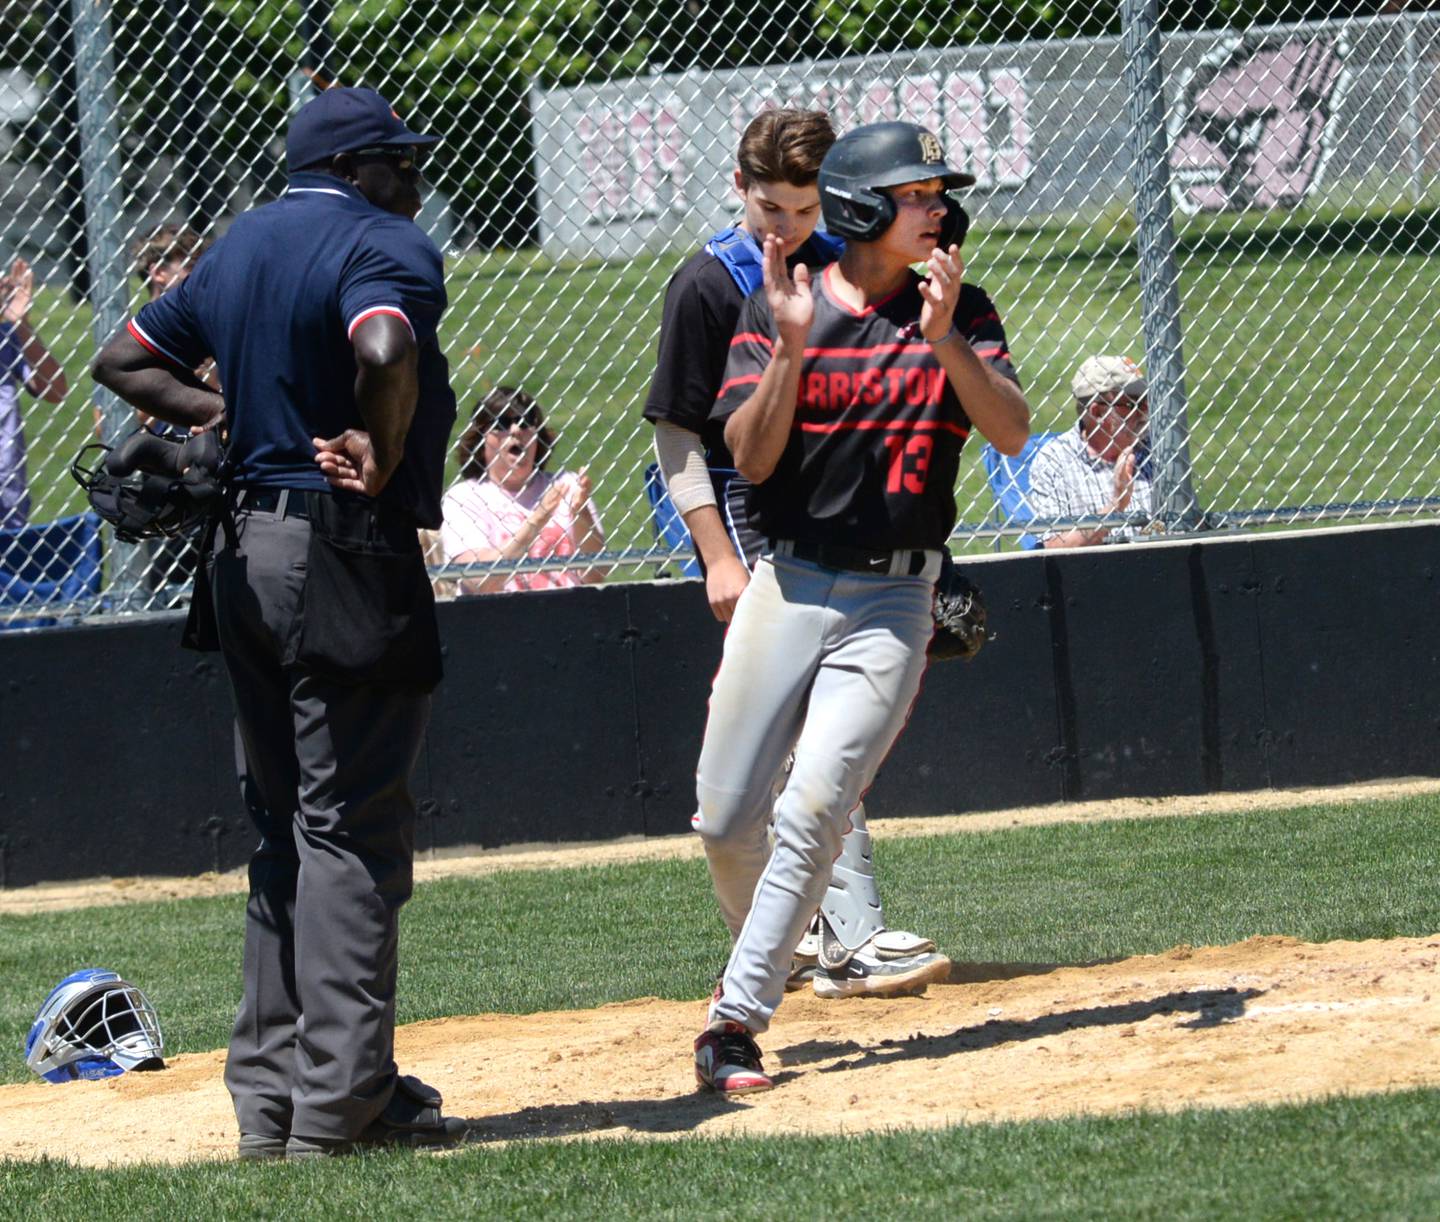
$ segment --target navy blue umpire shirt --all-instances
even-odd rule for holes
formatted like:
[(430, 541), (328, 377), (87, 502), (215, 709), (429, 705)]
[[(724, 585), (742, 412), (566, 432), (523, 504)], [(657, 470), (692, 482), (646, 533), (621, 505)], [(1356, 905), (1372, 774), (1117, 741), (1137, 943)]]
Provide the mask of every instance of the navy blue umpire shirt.
[(347, 428), (364, 428), (353, 391), (358, 369), (349, 336), (362, 321), (380, 312), (403, 318), (417, 342), (419, 398), (402, 460), (378, 499), (407, 510), (421, 527), (439, 528), (446, 447), (457, 413), (436, 328), (447, 305), (441, 253), (415, 222), (372, 205), (351, 185), (326, 173), (292, 173), (286, 195), (240, 216), (182, 283), (144, 307), (129, 325), (130, 334), (150, 351), (188, 371), (214, 356), (227, 408), (230, 458), (238, 485), (330, 490), (315, 461), (314, 437), (335, 437)]

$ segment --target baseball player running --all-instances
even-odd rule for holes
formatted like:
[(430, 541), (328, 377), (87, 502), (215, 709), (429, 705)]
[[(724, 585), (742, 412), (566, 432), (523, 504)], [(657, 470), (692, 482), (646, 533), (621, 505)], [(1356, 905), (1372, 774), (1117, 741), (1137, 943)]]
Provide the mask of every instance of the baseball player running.
[[(710, 420), (744, 298), (762, 285), (760, 241), (773, 234), (787, 266), (824, 267), (836, 258), (844, 245), (816, 229), (821, 214), (817, 171), (836, 136), (824, 112), (774, 108), (751, 121), (740, 142), (733, 182), (745, 206), (741, 223), (717, 234), (676, 273), (667, 289), (656, 372), (643, 414), (655, 424), (657, 456), (673, 502), (685, 520), (705, 570), (707, 595), (716, 618), (727, 623), (765, 542), (746, 520), (746, 480), (735, 472), (720, 421)], [(817, 995), (828, 998), (916, 991), (947, 975), (951, 964), (928, 938), (886, 928), (862, 808), (857, 808), (819, 911), (794, 955), (788, 987), (801, 988), (810, 980)]]
[[(733, 1095), (770, 1088), (754, 1037), (765, 1031), (784, 993), (794, 945), (824, 897), (849, 819), (907, 718), (925, 668), (933, 588), (956, 513), (953, 491), (961, 449), (973, 425), (1004, 454), (1018, 454), (1029, 435), (1029, 416), (995, 307), (982, 289), (964, 283), (959, 243), (968, 219), (946, 192), (975, 181), (947, 165), (938, 138), (912, 123), (867, 124), (837, 140), (822, 162), (819, 186), (826, 229), (848, 242), (840, 260), (812, 276), (805, 264), (788, 269), (781, 238), (765, 236), (762, 292), (748, 298), (741, 311), (715, 410), (740, 473), (750, 480), (749, 519), (768, 542), (735, 609), (713, 689), (697, 774), (698, 820), (720, 906), (737, 937), (694, 1051), (698, 1082)], [(766, 845), (773, 779), (793, 742), (794, 766), (773, 810), (775, 849)]]

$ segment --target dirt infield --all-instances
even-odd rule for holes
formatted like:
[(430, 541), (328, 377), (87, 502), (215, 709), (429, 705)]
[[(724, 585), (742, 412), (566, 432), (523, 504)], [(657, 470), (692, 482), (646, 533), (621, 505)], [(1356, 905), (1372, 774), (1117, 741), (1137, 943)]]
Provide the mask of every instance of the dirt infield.
[[(589, 1011), (451, 1018), (407, 1026), (398, 1033), (399, 1062), (445, 1092), (448, 1110), (470, 1119), (476, 1142), (548, 1139), (585, 1135), (650, 1139), (702, 1135), (849, 1132), (1132, 1110), (1267, 1103), (1440, 1084), (1439, 936), (1316, 946), (1277, 936), (1092, 965), (964, 965), (921, 998), (822, 1001), (805, 992), (788, 998), (763, 1044), (778, 1089), (733, 1103), (695, 1092), (687, 1049), (703, 1017), (703, 1004), (641, 999)], [(60, 1087), (37, 1083), (0, 1087), (0, 1150), (13, 1159), (60, 1158), (91, 1165), (231, 1158), (237, 1134), (221, 1076), (223, 1053), (177, 1056), (165, 1071)]]

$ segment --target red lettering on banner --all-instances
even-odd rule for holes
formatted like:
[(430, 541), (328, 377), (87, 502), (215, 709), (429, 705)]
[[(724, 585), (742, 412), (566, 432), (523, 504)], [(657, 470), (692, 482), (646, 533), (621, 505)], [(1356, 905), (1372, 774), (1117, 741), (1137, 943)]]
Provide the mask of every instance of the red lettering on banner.
[(809, 104), (814, 108), (827, 111), (837, 131), (847, 131), (852, 125), (854, 109), (847, 92), (825, 83), (816, 90)]
[(900, 118), (920, 125), (932, 132), (939, 133), (941, 126), (940, 103), (940, 89), (938, 81), (931, 75), (902, 81), (899, 88), (900, 106)]
[(656, 142), (656, 159), (661, 181), (672, 184), (674, 196), (669, 206), (676, 211), (686, 204), (686, 172), (683, 154), (685, 139), (678, 117), (669, 108), (661, 108), (656, 115), (654, 127)]
[(859, 109), (860, 123), (865, 124), (892, 119), (894, 115), (895, 91), (891, 83), (875, 83), (868, 87), (862, 95)]
[(734, 141), (757, 113), (781, 103), (828, 110), (838, 130), (898, 117), (922, 124), (940, 137), (949, 164), (975, 175), (981, 188), (1018, 188), (1034, 171), (1031, 148), (1033, 139), (1025, 74), (1013, 68), (972, 71), (929, 71), (908, 76), (877, 78), (866, 75), (839, 85), (831, 78), (797, 84), (792, 78), (757, 75), (729, 97)]
[(991, 98), (998, 103), (996, 125), (1004, 134), (996, 145), (994, 175), (996, 186), (1019, 187), (1027, 181), (1033, 169), (1029, 152), (1031, 132), (1028, 120), (1028, 98), (1023, 75), (1010, 70), (1001, 70), (991, 75)]
[(631, 147), (634, 151), (632, 161), (634, 172), (635, 204), (643, 212), (648, 205), (652, 205), (657, 191), (657, 170), (653, 130), (647, 113), (642, 109), (637, 109), (630, 117), (629, 123)]
[(688, 207), (682, 136), (679, 122), (673, 111), (646, 103), (620, 110), (601, 106), (592, 107), (580, 115), (574, 127), (582, 148), (581, 167), (585, 180), (580, 194), (592, 225), (657, 216), (664, 211), (684, 212)]
[(951, 75), (946, 82), (945, 95), (947, 103), (946, 134), (943, 138), (950, 163), (975, 175), (980, 187), (992, 186), (993, 177), (990, 168), (990, 148), (987, 127), (984, 80), (979, 72), (959, 72)]

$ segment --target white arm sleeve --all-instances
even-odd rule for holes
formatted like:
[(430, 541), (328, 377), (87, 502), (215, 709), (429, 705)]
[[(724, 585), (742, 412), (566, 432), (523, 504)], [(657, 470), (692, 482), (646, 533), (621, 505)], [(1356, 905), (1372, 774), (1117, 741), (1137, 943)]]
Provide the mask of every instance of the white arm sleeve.
[(655, 450), (661, 474), (677, 512), (683, 516), (695, 509), (717, 503), (699, 435), (663, 420), (655, 423)]

